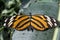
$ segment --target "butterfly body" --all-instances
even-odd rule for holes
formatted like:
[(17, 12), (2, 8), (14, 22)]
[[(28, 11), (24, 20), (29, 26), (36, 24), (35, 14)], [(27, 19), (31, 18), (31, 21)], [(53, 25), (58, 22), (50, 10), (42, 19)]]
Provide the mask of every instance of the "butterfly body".
[(30, 30), (36, 29), (37, 30), (42, 31), (47, 29), (50, 28), (57, 26), (57, 21), (52, 17), (46, 16), (48, 15), (17, 15), (13, 16), (9, 18), (6, 19), (4, 25), (5, 26), (13, 28), (17, 30), (21, 30), (19, 31), (27, 29)]

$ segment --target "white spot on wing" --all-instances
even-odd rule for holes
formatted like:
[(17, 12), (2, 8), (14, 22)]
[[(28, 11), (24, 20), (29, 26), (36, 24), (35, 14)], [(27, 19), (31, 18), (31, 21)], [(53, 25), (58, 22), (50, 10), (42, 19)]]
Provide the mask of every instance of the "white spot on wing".
[(10, 26), (13, 22), (13, 20), (10, 20), (9, 24), (8, 22), (8, 27), (10, 27)]
[(46, 18), (47, 16), (47, 20), (50, 21), (51, 20), (49, 16), (45, 15)]
[(15, 19), (13, 18), (17, 16), (13, 16), (9, 19), (11, 20)]
[(55, 26), (58, 26), (56, 25), (58, 24), (54, 23)]
[(7, 22), (8, 18), (4, 21)]
[(53, 23), (52, 25), (49, 21), (48, 23), (52, 28)]
[(53, 21), (56, 22), (56, 21), (53, 17)]
[(8, 23), (8, 27), (10, 27), (11, 26), (13, 22), (9, 22), (11, 23)]
[(3, 26), (6, 26), (6, 24), (5, 22)]
[(12, 25), (14, 18), (15, 17), (17, 16), (13, 16), (10, 18), (9, 24), (8, 22), (8, 27), (10, 27)]
[(46, 15), (44, 16), (47, 17), (48, 24), (52, 27), (53, 23), (51, 21), (50, 17)]

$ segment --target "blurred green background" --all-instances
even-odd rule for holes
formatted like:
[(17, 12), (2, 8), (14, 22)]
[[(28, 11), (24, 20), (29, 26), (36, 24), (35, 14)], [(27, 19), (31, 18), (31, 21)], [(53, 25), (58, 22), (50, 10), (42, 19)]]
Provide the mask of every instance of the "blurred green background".
[[(2, 26), (4, 22), (4, 19), (7, 17), (12, 16), (17, 14), (21, 14), (19, 13), (22, 12), (25, 14), (29, 14), (31, 12), (33, 14), (37, 14), (35, 13), (42, 14), (46, 14), (46, 15), (54, 17), (56, 20), (58, 17), (58, 13), (59, 9), (60, 5), (59, 7), (60, 0), (0, 0), (0, 40), (52, 40), (53, 39), (54, 31), (56, 29), (50, 29), (46, 31), (38, 31), (34, 30), (33, 32), (31, 31), (23, 30), (25, 31), (19, 31), (15, 30), (14, 32), (14, 30), (10, 28), (6, 28), (5, 26), (5, 28)], [(59, 35), (57, 40), (60, 40), (59, 37)]]

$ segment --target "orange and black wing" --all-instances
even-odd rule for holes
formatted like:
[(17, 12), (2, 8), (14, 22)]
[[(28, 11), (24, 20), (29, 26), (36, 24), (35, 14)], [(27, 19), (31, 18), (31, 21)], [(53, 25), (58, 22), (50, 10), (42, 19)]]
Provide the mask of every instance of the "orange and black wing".
[(49, 16), (45, 15), (18, 15), (10, 17), (5, 20), (4, 26), (10, 27), (15, 29), (18, 30), (30, 29), (33, 30), (31, 29), (36, 29), (41, 31), (45, 30), (49, 28), (51, 28), (55, 26), (57, 26), (57, 21), (53, 18)]
[(46, 15), (33, 15), (31, 19), (31, 24), (35, 29), (43, 31), (44, 30), (49, 29), (47, 28), (52, 28), (53, 26), (57, 26), (57, 21), (53, 18)]
[(23, 30), (27, 28), (30, 24), (29, 17), (26, 15), (15, 15), (17, 16), (13, 16), (11, 17), (6, 19), (4, 25), (5, 26), (7, 26), (13, 28), (17, 30)]

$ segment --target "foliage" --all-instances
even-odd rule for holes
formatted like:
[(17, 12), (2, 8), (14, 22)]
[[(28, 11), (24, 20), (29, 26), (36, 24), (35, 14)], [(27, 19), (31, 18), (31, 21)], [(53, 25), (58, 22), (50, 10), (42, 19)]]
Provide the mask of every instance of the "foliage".
[[(20, 8), (21, 2), (20, 0), (0, 0), (0, 33), (1, 33), (1, 30), (2, 32), (1, 36), (2, 34), (3, 35), (3, 39), (6, 40), (10, 39), (12, 35), (14, 30), (13, 30), (9, 28), (7, 28), (3, 26), (4, 20), (6, 17), (14, 15), (18, 13)], [(2, 40), (1, 37), (0, 39)]]

